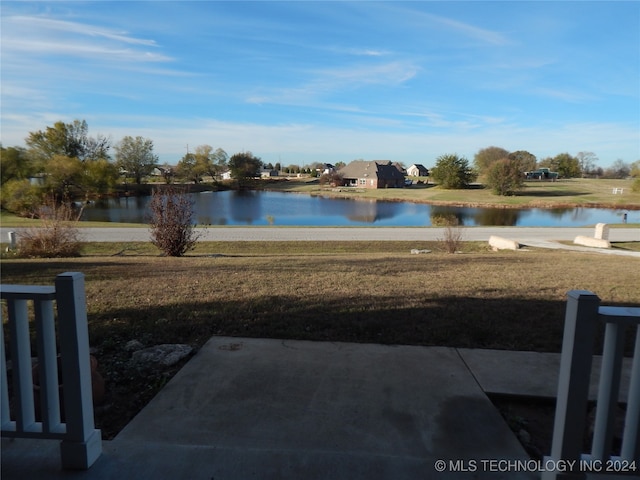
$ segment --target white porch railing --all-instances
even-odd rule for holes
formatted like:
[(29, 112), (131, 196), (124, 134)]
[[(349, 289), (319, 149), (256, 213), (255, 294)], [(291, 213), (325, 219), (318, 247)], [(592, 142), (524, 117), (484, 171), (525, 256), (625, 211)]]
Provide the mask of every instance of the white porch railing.
[[(575, 290), (568, 292), (553, 438), (549, 465), (555, 464), (569, 471), (545, 471), (541, 477), (545, 480), (564, 480), (585, 479), (587, 474), (628, 474), (638, 476), (640, 472), (640, 326), (640, 308), (600, 306), (600, 299), (592, 292)], [(594, 340), (597, 322), (605, 322), (605, 335), (596, 410), (595, 426), (591, 451), (588, 455), (582, 453), (583, 448)], [(622, 443), (620, 456), (612, 457), (612, 451), (616, 408), (619, 394), (625, 334), (625, 329), (636, 330), (635, 341)]]
[[(9, 346), (11, 358), (13, 387), (13, 397), (11, 402), (8, 392), (7, 352), (5, 351), (4, 328), (0, 329), (0, 362), (1, 432), (2, 436), (13, 437), (57, 439), (61, 440), (61, 462), (64, 469), (88, 469), (102, 453), (101, 431), (94, 426), (87, 318), (83, 273), (67, 273), (57, 275), (54, 286), (0, 285), (0, 298), (6, 302), (8, 317)], [(40, 399), (39, 417), (36, 421), (29, 326), (29, 303), (33, 304), (40, 386)], [(56, 348), (54, 302), (56, 303), (60, 352)], [(64, 388), (63, 394), (59, 395), (58, 354), (61, 361), (61, 371)]]

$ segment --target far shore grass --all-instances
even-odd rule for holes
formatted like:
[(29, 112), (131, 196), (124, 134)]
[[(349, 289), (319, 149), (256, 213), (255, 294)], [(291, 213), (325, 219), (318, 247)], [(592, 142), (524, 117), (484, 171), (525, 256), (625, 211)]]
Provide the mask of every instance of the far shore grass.
[[(316, 180), (295, 178), (270, 181), (265, 188), (275, 190), (345, 198), (367, 199), (467, 206), (515, 208), (542, 208), (587, 207), (640, 209), (640, 192), (632, 192), (633, 179), (562, 179), (555, 182), (528, 181), (521, 192), (513, 196), (499, 196), (492, 193), (490, 189), (484, 188), (479, 184), (463, 190), (446, 190), (432, 184), (415, 184), (407, 188), (373, 189), (363, 189), (346, 187), (328, 188), (320, 186)], [(614, 189), (622, 189), (622, 193), (614, 194)], [(419, 179), (423, 182), (428, 181), (428, 177)]]

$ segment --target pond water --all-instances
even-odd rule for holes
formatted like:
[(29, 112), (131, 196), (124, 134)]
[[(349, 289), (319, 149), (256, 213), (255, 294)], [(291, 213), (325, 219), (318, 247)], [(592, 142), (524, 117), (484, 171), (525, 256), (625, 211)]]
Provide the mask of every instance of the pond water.
[[(462, 207), (448, 207), (402, 202), (389, 202), (327, 198), (302, 194), (256, 191), (226, 191), (222, 192), (207, 192), (190, 194), (194, 203), (195, 221), (201, 225), (232, 225), (319, 226), (430, 226), (438, 223), (438, 218), (455, 215), (460, 225), (471, 226), (589, 226), (598, 223), (623, 223), (623, 214), (627, 212), (629, 224), (640, 222), (640, 211), (633, 211), (586, 208), (538, 209), (470, 208)], [(147, 222), (150, 197), (130, 197), (97, 201), (86, 206), (82, 220), (133, 223), (143, 223)]]

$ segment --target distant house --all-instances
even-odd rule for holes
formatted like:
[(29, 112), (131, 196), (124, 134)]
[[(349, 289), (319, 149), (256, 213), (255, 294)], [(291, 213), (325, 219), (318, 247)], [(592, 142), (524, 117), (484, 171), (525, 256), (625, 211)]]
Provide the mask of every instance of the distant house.
[(176, 167), (177, 166), (173, 166), (166, 164), (164, 165), (159, 165), (155, 166), (151, 173), (151, 176), (162, 176), (166, 177), (167, 175), (171, 176), (175, 175)]
[(369, 161), (357, 160), (350, 163), (337, 172), (342, 176), (345, 186), (349, 186), (374, 189), (381, 188), (399, 188), (404, 186), (404, 176), (392, 162), (388, 161)]
[(410, 176), (416, 176), (414, 177), (423, 176), (429, 176), (429, 170), (426, 168), (421, 164), (414, 164), (407, 168), (407, 175)]
[(220, 176), (221, 176), (222, 180), (229, 180), (232, 178), (231, 175), (231, 171), (229, 170), (222, 172)]
[(317, 169), (316, 167), (316, 172), (320, 175), (324, 175), (329, 174), (335, 171), (335, 167), (331, 164), (327, 163), (323, 163), (325, 164), (321, 164)]
[(266, 178), (275, 177), (279, 175), (279, 174), (278, 170), (274, 169), (269, 169), (263, 168), (261, 171), (261, 175), (260, 173), (261, 178)]
[(393, 164), (403, 175), (407, 175), (407, 171), (406, 170), (402, 164), (398, 162), (393, 163)]
[(559, 176), (558, 172), (553, 172), (548, 168), (540, 168), (530, 172), (524, 172), (525, 178), (529, 180), (544, 180), (553, 181), (557, 180)]

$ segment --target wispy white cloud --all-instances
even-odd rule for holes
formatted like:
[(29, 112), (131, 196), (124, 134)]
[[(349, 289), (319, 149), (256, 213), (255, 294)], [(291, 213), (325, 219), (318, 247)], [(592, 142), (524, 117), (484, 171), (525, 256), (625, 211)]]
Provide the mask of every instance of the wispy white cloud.
[(531, 93), (537, 96), (556, 99), (571, 103), (580, 103), (594, 100), (595, 96), (576, 90), (568, 90), (559, 88), (539, 87), (535, 87), (531, 89)]
[(393, 87), (403, 84), (416, 76), (421, 67), (410, 62), (397, 61), (392, 62), (373, 64), (365, 64), (319, 69), (307, 72), (311, 79), (297, 86), (281, 88), (262, 88), (260, 92), (254, 92), (246, 97), (246, 102), (258, 104), (311, 105), (318, 107), (332, 94), (338, 92), (353, 91), (366, 86), (376, 85)]
[(427, 13), (422, 14), (427, 18), (452, 30), (460, 33), (466, 36), (485, 43), (500, 46), (512, 43), (511, 40), (502, 34), (494, 31), (478, 27), (474, 25), (449, 18)]
[(57, 31), (66, 34), (73, 33), (91, 37), (101, 37), (117, 41), (123, 43), (150, 46), (156, 46), (156, 41), (149, 39), (142, 39), (133, 37), (124, 32), (88, 24), (35, 16), (10, 16), (4, 20), (9, 24), (20, 25), (24, 28), (37, 31)]
[(357, 86), (365, 84), (376, 84), (393, 85), (403, 83), (415, 77), (420, 68), (410, 62), (396, 61), (381, 64), (363, 65), (325, 69), (320, 70), (317, 72), (319, 76), (318, 83), (336, 85), (334, 84)]
[(129, 62), (169, 62), (172, 58), (158, 51), (159, 47), (154, 40), (135, 37), (124, 32), (94, 25), (35, 16), (8, 16), (2, 18), (2, 46), (3, 56), (24, 55), (59, 55), (98, 59), (105, 61), (113, 60)]
[(385, 49), (375, 48), (353, 47), (345, 47), (334, 46), (325, 48), (330, 52), (339, 54), (355, 56), (374, 57), (389, 56), (392, 52)]

